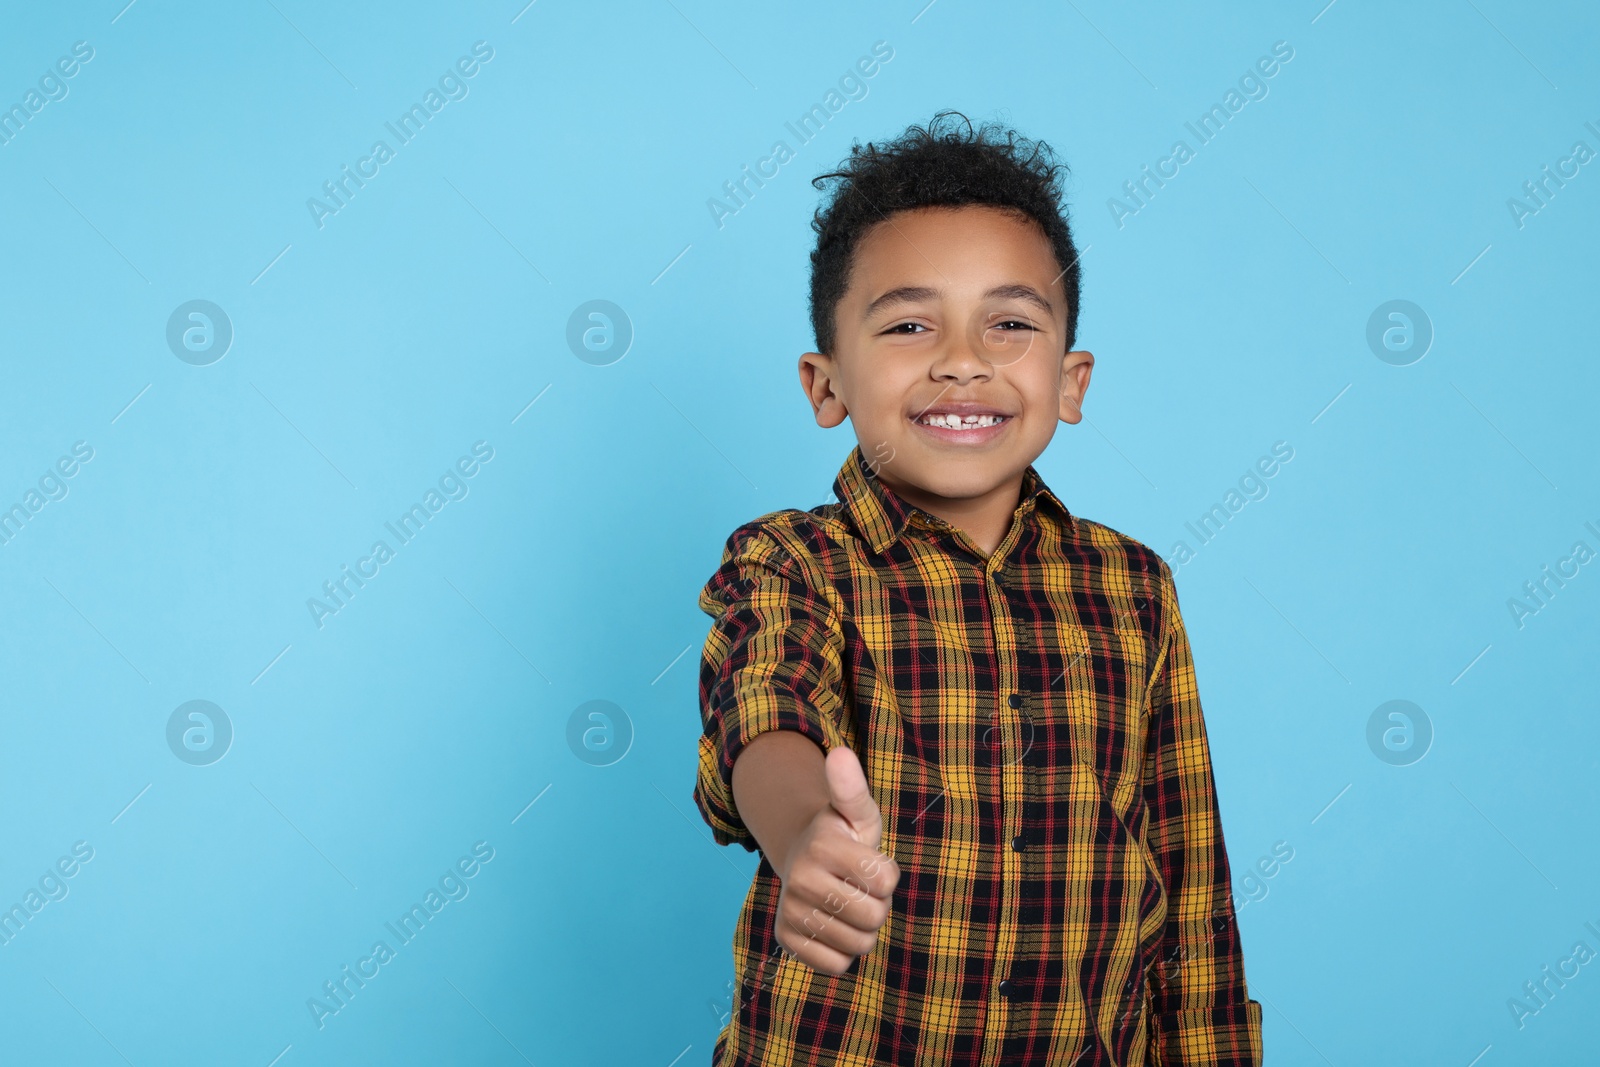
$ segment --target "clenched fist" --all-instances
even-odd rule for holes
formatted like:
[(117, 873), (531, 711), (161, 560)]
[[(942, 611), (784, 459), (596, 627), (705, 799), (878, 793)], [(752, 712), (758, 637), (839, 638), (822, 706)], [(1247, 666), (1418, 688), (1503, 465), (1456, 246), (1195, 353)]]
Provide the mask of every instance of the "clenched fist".
[(883, 828), (881, 812), (870, 794), (858, 757), (849, 749), (838, 745), (827, 753), (824, 765), (830, 799), (797, 836), (787, 858), (787, 869), (778, 872), (781, 881), (776, 928), (777, 939), (784, 948), (815, 970), (831, 974), (844, 973), (855, 959), (874, 949), (878, 930), (888, 917), (891, 899), (901, 874), (896, 860), (879, 851)]

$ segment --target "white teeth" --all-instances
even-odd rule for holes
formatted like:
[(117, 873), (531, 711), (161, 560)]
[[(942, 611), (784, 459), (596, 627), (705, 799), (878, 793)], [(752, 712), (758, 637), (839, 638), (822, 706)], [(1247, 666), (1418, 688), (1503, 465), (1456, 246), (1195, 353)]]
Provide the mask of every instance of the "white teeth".
[(922, 424), (952, 429), (967, 429), (990, 426), (1004, 421), (1005, 416), (987, 415), (972, 415), (964, 417), (951, 414), (934, 414), (925, 416), (919, 420)]

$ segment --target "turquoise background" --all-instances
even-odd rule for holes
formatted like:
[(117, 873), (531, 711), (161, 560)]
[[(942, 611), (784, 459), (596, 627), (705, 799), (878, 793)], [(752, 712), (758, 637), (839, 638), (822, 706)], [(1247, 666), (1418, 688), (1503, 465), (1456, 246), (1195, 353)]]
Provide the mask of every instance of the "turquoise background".
[[(0, 148), (0, 192), (8, 206), (0, 271), (0, 508), (55, 494), (1, 548), (0, 908), (54, 891), (0, 949), (0, 1062), (94, 1064), (706, 1064), (729, 1003), (732, 930), (756, 857), (714, 846), (694, 807), (697, 656), (709, 622), (694, 602), (733, 527), (768, 510), (822, 504), (854, 435), (816, 428), (798, 386), (816, 173), (946, 106), (1014, 124), (1064, 156), (1085, 281), (1079, 340), (1099, 357), (1081, 425), (1063, 428), (1036, 466), (1073, 509), (1172, 554), (1180, 538), (1195, 552), (1176, 575), (1199, 669), (1253, 995), (1263, 1003), (1269, 1064), (1537, 1064), (1594, 1061), (1600, 963), (1585, 964), (1541, 1005), (1523, 990), (1583, 942), (1600, 952), (1595, 663), (1600, 564), (1587, 562), (1519, 626), (1508, 602), (1600, 529), (1594, 301), (1600, 164), (1587, 163), (1522, 223), (1507, 203), (1581, 141), (1600, 151), (1599, 15), (1582, 3), (1228, 4), (721, 3), (205, 4), (8, 5), (0, 48), (0, 108), (18, 103), (80, 40), (94, 53)], [(307, 205), (480, 40), (494, 55), (320, 227)], [(493, 451), (416, 534), (319, 628), (307, 606), (480, 441)], [(424, 928), (319, 1028), (308, 1006), (480, 842), (491, 852)], [(167, 344), (168, 319), (192, 299), (216, 303), (234, 331), (223, 358), (195, 366)], [(224, 758), (195, 766), (167, 741), (175, 708), (210, 700), (233, 727)], [(1366, 339), (1369, 317), (1391, 299), (1417, 304), (1434, 334), (1426, 352), (1381, 359)], [(1294, 54), (1207, 145), (1186, 130), (1281, 40)], [(1208, 544), (1185, 531), (1279, 441), (1294, 453)], [(878, 42), (893, 53), (806, 145), (786, 131)], [(593, 299), (620, 306), (634, 335), (624, 355), (568, 346), (568, 319)], [(1432, 730), (1427, 749), (1369, 747), (1368, 720), (1389, 700), (1413, 701)], [(783, 139), (796, 155), (720, 227), (706, 203)], [(1195, 156), (1120, 225), (1108, 202), (1183, 137)], [(610, 728), (581, 739), (589, 701), (611, 702)], [(78, 441), (94, 453), (67, 478), (45, 477)], [(78, 841), (93, 856), (57, 882), (45, 877)], [(1245, 879), (1276, 848), (1293, 859)]]

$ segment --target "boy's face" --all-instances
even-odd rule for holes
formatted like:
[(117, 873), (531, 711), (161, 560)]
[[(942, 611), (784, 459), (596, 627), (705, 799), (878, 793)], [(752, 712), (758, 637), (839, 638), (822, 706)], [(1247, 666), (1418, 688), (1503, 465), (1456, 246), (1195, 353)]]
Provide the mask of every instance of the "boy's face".
[[(831, 427), (850, 417), (864, 455), (886, 484), (912, 503), (935, 512), (990, 506), (1015, 507), (1022, 473), (1046, 448), (1059, 422), (1077, 423), (1093, 364), (1091, 352), (1065, 350), (1066, 305), (1059, 264), (1041, 229), (1031, 219), (987, 205), (900, 211), (871, 228), (856, 247), (846, 292), (837, 305), (834, 354), (804, 353), (799, 372), (820, 426)], [(968, 428), (927, 425), (927, 418), (942, 414), (988, 413)]]

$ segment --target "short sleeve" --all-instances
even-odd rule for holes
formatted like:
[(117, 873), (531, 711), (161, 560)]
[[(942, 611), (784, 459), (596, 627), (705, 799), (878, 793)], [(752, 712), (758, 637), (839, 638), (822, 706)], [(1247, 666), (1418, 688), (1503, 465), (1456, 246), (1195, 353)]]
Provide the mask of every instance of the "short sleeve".
[(841, 729), (841, 663), (844, 639), (837, 611), (805, 579), (800, 567), (771, 531), (750, 523), (730, 535), (720, 565), (699, 594), (699, 607), (714, 619), (701, 658), (699, 696), (702, 724), (694, 799), (718, 844), (740, 843), (749, 852), (759, 848), (737, 811), (732, 792), (732, 767), (740, 754), (753, 738), (769, 730), (786, 729), (805, 734), (825, 751), (846, 742)]

